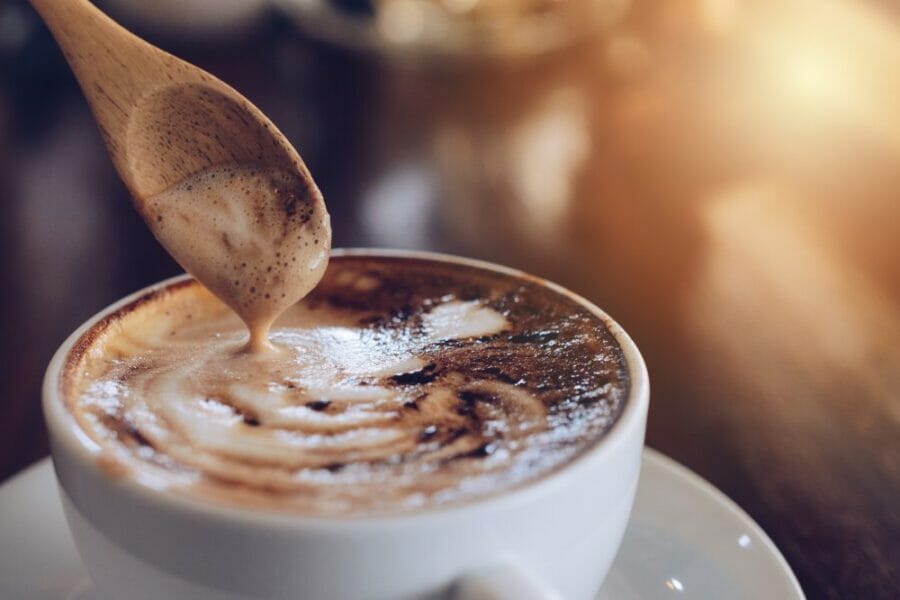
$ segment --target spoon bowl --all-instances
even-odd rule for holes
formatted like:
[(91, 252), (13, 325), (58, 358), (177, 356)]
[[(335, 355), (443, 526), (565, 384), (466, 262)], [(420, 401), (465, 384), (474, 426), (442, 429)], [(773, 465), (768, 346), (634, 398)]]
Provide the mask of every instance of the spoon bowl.
[(181, 265), (230, 306), (249, 325), (249, 350), (269, 349), (268, 329), (280, 312), (303, 297), (317, 284), (327, 266), (331, 237), (329, 218), (321, 195), (299, 154), (264, 114), (238, 92), (210, 74), (151, 45), (119, 26), (86, 0), (30, 0), (59, 43), (88, 100), (116, 168), (133, 197), (135, 206), (157, 239)]
[(308, 188), (307, 195), (313, 197), (319, 193), (296, 153), (269, 121), (249, 102), (214, 85), (190, 82), (174, 84), (156, 89), (140, 99), (133, 108), (126, 128), (124, 165), (138, 201), (156, 195), (212, 166), (231, 163), (264, 166), (302, 174)]

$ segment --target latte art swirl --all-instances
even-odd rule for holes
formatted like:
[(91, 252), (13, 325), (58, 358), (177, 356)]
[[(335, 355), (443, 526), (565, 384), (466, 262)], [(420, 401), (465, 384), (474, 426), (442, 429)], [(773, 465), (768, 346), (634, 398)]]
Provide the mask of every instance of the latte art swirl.
[(386, 512), (457, 502), (523, 483), (567, 462), (604, 433), (619, 412), (627, 384), (617, 347), (597, 319), (573, 302), (532, 283), (525, 284), (509, 276), (425, 263), (396, 267), (390, 259), (334, 258), (325, 279), (310, 297), (287, 311), (271, 331), (276, 353), (256, 354), (241, 352), (247, 337), (238, 320), (197, 284), (187, 284), (140, 304), (99, 332), (76, 370), (84, 375), (70, 382), (72, 408), (85, 430), (108, 457), (144, 483), (234, 503), (262, 503), (271, 507), (318, 513)]

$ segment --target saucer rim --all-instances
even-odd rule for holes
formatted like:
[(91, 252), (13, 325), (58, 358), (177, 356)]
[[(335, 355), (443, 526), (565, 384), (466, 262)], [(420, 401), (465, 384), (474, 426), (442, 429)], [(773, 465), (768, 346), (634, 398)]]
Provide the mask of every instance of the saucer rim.
[(739, 522), (760, 540), (766, 553), (774, 558), (778, 569), (785, 578), (794, 595), (794, 600), (806, 600), (806, 596), (793, 569), (778, 547), (761, 526), (742, 508), (720, 489), (688, 467), (658, 450), (645, 445), (642, 458), (642, 477), (645, 468), (649, 464), (672, 475), (684, 485), (693, 488), (711, 501), (725, 509), (729, 516)]
[[(645, 472), (654, 470), (671, 476), (683, 490), (691, 490), (724, 509), (729, 517), (753, 534), (761, 543), (763, 552), (773, 558), (778, 574), (792, 591), (794, 600), (806, 600), (806, 597), (792, 568), (781, 552), (765, 531), (735, 502), (711, 483), (684, 465), (653, 448), (645, 446), (642, 455), (641, 473), (643, 478)], [(55, 476), (50, 456), (34, 462), (0, 484), (0, 503), (15, 488), (27, 486), (29, 481), (46, 476), (51, 485)], [(617, 569), (614, 562), (611, 573)], [(632, 520), (637, 516), (633, 511)]]

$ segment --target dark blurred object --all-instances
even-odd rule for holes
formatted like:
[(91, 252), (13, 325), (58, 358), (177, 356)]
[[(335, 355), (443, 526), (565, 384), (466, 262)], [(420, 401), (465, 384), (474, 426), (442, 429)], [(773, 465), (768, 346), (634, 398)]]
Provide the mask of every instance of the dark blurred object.
[[(653, 388), (647, 442), (698, 471), (743, 506), (780, 546), (810, 598), (895, 598), (900, 585), (900, 225), (900, 13), (890, 3), (823, 0), (813, 8), (799, 0), (667, 0), (634, 4), (625, 21), (611, 31), (564, 50), (509, 64), (446, 61), (400, 64), (294, 37), (291, 23), (275, 18), (260, 35), (216, 46), (180, 42), (179, 53), (233, 84), (271, 116), (304, 156), (324, 193), (334, 220), (335, 244), (430, 248), (496, 260), (560, 281), (604, 307), (632, 333), (648, 360)], [(3, 42), (0, 119), (0, 272), (4, 343), (0, 350), (0, 479), (47, 453), (39, 405), (39, 380), (52, 351), (78, 324), (109, 302), (178, 270), (145, 229), (112, 170), (88, 111), (46, 32), (32, 27), (23, 44)], [(33, 24), (25, 3), (13, 3), (14, 11)]]
[(51, 113), (56, 105), (66, 97), (75, 85), (75, 80), (50, 34), (43, 26), (34, 12), (25, 2), (9, 0), (0, 4), (0, 84), (5, 102), (14, 118), (5, 123), (11, 128), (5, 134), (33, 136), (52, 123)]
[(141, 33), (150, 33), (170, 39), (192, 40), (196, 42), (223, 42), (255, 32), (264, 25), (269, 6), (268, 0), (103, 0), (97, 3), (113, 17), (124, 25)]

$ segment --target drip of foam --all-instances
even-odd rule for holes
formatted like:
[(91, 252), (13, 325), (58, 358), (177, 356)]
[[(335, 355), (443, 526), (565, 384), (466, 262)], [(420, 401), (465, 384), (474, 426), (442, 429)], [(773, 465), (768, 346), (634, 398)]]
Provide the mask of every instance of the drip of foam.
[(327, 265), (331, 239), (329, 218), (322, 200), (295, 174), (276, 169), (230, 164), (210, 168), (147, 200), (142, 211), (155, 235), (178, 262), (237, 313), (250, 329), (250, 348), (268, 347), (268, 331), (271, 324), (284, 310), (304, 297), (320, 280)]

